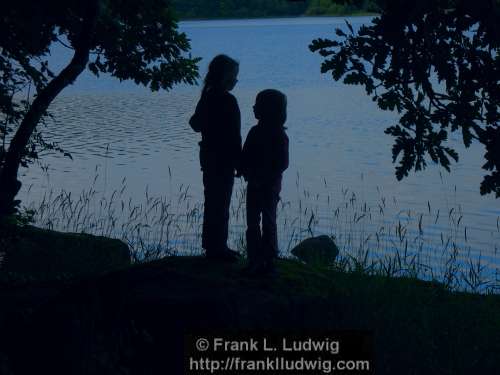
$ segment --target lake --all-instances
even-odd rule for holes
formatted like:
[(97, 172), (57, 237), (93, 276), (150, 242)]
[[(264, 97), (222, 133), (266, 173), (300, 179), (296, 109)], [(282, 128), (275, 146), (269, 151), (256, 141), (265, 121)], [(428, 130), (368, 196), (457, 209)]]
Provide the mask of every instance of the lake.
[[(345, 86), (320, 73), (321, 56), (309, 52), (308, 44), (316, 37), (334, 37), (334, 27), (345, 27), (344, 18), (328, 17), (250, 20), (185, 21), (179, 25), (192, 41), (192, 56), (201, 56), (200, 73), (203, 78), (210, 58), (224, 52), (240, 62), (239, 82), (233, 92), (241, 108), (243, 138), (255, 123), (252, 107), (257, 91), (268, 88), (277, 88), (288, 96), (288, 133), (290, 140), (290, 168), (285, 172), (279, 218), (281, 251), (285, 254), (303, 237), (321, 234), (334, 235), (345, 256), (374, 259), (405, 264), (399, 269), (417, 267), (424, 278), (442, 277), (457, 264), (467, 284), (471, 282), (470, 270), (477, 273), (476, 288), (486, 281), (498, 283), (500, 233), (499, 229), (500, 201), (479, 194), (484, 150), (476, 144), (465, 150), (461, 142), (461, 134), (452, 134), (449, 143), (461, 154), (451, 173), (433, 165), (400, 181), (396, 181), (391, 153), (392, 139), (383, 130), (397, 121), (397, 114), (379, 110), (361, 87)], [(22, 204), (45, 208), (37, 216), (38, 224), (65, 230), (83, 230), (120, 237), (136, 248), (181, 253), (200, 250), (202, 187), (198, 158), (198, 137), (187, 124), (200, 94), (200, 86), (179, 85), (170, 92), (153, 93), (130, 82), (122, 82), (105, 76), (98, 79), (86, 72), (57, 98), (50, 109), (54, 116), (42, 129), (48, 141), (58, 142), (74, 159), (46, 152), (39, 164), (23, 170)], [(244, 184), (238, 179), (235, 186), (231, 227), (231, 245), (243, 247), (244, 219)], [(51, 64), (58, 71), (68, 60), (71, 52), (59, 44), (51, 50)], [(348, 18), (355, 28), (371, 21), (369, 16)]]

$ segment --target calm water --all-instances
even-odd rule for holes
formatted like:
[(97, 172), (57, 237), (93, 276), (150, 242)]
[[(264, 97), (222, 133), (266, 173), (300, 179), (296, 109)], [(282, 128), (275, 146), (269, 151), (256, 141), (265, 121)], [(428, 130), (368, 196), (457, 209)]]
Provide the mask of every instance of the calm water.
[[(434, 165), (399, 182), (395, 178), (391, 155), (392, 139), (382, 131), (397, 120), (394, 114), (380, 111), (359, 87), (345, 86), (320, 73), (321, 58), (308, 50), (308, 45), (315, 37), (333, 37), (334, 27), (345, 25), (342, 18), (284, 19), (209, 21), (182, 22), (179, 27), (191, 38), (193, 55), (203, 57), (199, 72), (204, 76), (209, 59), (220, 52), (240, 60), (239, 82), (233, 93), (237, 97), (242, 113), (242, 136), (255, 124), (251, 108), (257, 91), (267, 88), (275, 88), (287, 93), (289, 106), (290, 168), (286, 171), (282, 199), (289, 204), (287, 214), (289, 223), (295, 215), (306, 219), (313, 213), (314, 234), (324, 233), (335, 234), (347, 251), (356, 251), (363, 247), (379, 248), (374, 243), (377, 233), (386, 235), (384, 248), (390, 252), (391, 244), (399, 241), (397, 233), (387, 233), (401, 222), (408, 227), (407, 238), (423, 243), (432, 262), (438, 252), (445, 251), (446, 238), (451, 238), (462, 254), (481, 261), (490, 272), (498, 268), (497, 246), (500, 242), (498, 223), (500, 200), (479, 195), (484, 150), (475, 144), (464, 153), (460, 135), (449, 141), (460, 153), (460, 162), (454, 165), (451, 174)], [(58, 142), (73, 155), (73, 160), (47, 154), (42, 161), (48, 168), (45, 173), (39, 165), (24, 171), (22, 197), (27, 201), (38, 202), (46, 191), (63, 189), (76, 195), (91, 186), (96, 175), (95, 189), (104, 196), (121, 187), (125, 177), (127, 194), (134, 200), (142, 200), (147, 186), (149, 196), (175, 197), (181, 187), (189, 186), (189, 197), (194, 203), (202, 201), (201, 177), (197, 156), (198, 135), (193, 133), (187, 123), (199, 96), (200, 87), (178, 86), (171, 92), (152, 93), (131, 83), (104, 77), (98, 79), (85, 72), (73, 86), (66, 89), (51, 107), (56, 123), (50, 122), (44, 131), (49, 140)], [(69, 52), (61, 46), (52, 49), (53, 66), (60, 67), (69, 59)], [(280, 239), (283, 252), (287, 249), (290, 233), (282, 233)], [(355, 27), (371, 21), (369, 17), (349, 19)], [(335, 221), (331, 220), (336, 208), (342, 210)], [(241, 234), (242, 222), (233, 224)], [(349, 236), (359, 236), (356, 245)], [(295, 233), (293, 242), (304, 235)], [(422, 226), (417, 226), (421, 214)]]

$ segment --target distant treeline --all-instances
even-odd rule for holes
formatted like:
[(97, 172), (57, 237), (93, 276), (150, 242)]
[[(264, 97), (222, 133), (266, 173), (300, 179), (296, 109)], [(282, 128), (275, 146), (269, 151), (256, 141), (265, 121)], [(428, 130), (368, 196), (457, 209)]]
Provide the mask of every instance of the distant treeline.
[(358, 0), (345, 5), (333, 3), (331, 0), (314, 0), (298, 1), (276, 0), (171, 0), (176, 12), (180, 19), (218, 18), (251, 18), (281, 16), (320, 15), (340, 15), (355, 14), (377, 12), (378, 10), (374, 0)]

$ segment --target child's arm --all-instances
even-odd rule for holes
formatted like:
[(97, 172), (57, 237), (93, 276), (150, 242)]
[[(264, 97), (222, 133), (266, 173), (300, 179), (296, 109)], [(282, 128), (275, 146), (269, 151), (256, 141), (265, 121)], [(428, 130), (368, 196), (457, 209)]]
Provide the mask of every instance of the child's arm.
[(241, 131), (241, 115), (238, 104), (234, 97), (234, 109), (232, 115), (232, 120), (235, 125), (233, 129), (233, 139), (232, 146), (233, 144), (232, 156), (234, 160), (234, 165), (237, 172), (240, 168), (241, 162), (242, 144)]
[(196, 132), (201, 132), (203, 128), (204, 119), (202, 113), (201, 115), (203, 105), (202, 103), (203, 99), (201, 98), (198, 103), (196, 107), (195, 112), (191, 117), (189, 121), (189, 123), (192, 129)]
[(254, 153), (255, 145), (255, 129), (256, 128), (252, 127), (249, 132), (247, 136), (242, 149), (241, 158), (240, 169), (240, 173), (245, 179), (247, 182), (249, 175), (250, 167), (255, 157)]
[(278, 150), (279, 151), (278, 160), (279, 166), (278, 164), (279, 172), (282, 173), (288, 168), (289, 164), (289, 141), (288, 137), (284, 131), (283, 133), (283, 137), (281, 138)]
[(244, 177), (245, 181), (247, 181), (247, 167), (246, 155), (248, 146), (247, 144), (248, 136), (247, 139), (243, 145), (241, 153), (239, 166), (236, 171), (236, 177)]
[(249, 159), (248, 161), (249, 147), (249, 142), (251, 130), (250, 131), (243, 145), (241, 154), (240, 165), (238, 170), (237, 171), (237, 175), (239, 176), (243, 176), (245, 180), (246, 181), (247, 181), (248, 175), (248, 165)]

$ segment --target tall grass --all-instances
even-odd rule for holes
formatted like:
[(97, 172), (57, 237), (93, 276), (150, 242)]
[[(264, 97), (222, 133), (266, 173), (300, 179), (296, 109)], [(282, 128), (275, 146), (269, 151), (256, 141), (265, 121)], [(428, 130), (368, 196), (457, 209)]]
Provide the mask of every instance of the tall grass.
[[(400, 208), (396, 198), (387, 199), (378, 189), (379, 199), (374, 202), (366, 202), (355, 193), (343, 187), (334, 197), (326, 180), (324, 180), (324, 194), (314, 194), (301, 188), (300, 178), (297, 174), (296, 187), (296, 198), (292, 201), (281, 200), (278, 207), (279, 242), (282, 256), (290, 256), (290, 250), (305, 237), (328, 233), (340, 248), (340, 254), (332, 268), (348, 272), (358, 272), (396, 277), (404, 276), (442, 282), (451, 290), (463, 290), (485, 293), (500, 293), (499, 260), (496, 245), (494, 249), (481, 251), (469, 244), (468, 230), (461, 207), (452, 207), (446, 213), (433, 208), (431, 202), (427, 202), (427, 210), (422, 213)], [(203, 213), (203, 203), (191, 197), (189, 185), (181, 185), (169, 196), (152, 197), (146, 188), (142, 202), (136, 202), (127, 195), (127, 181), (123, 179), (119, 188), (106, 195), (95, 190), (97, 175), (91, 187), (76, 196), (63, 190), (57, 193), (53, 191), (47, 192), (40, 201), (33, 202), (26, 208), (34, 211), (34, 221), (36, 226), (68, 232), (82, 232), (121, 239), (128, 244), (135, 262), (142, 262), (170, 255), (188, 255), (201, 254), (201, 233)], [(245, 186), (236, 184), (231, 207), (230, 246), (245, 252)], [(500, 237), (500, 225), (497, 219), (497, 233)]]

